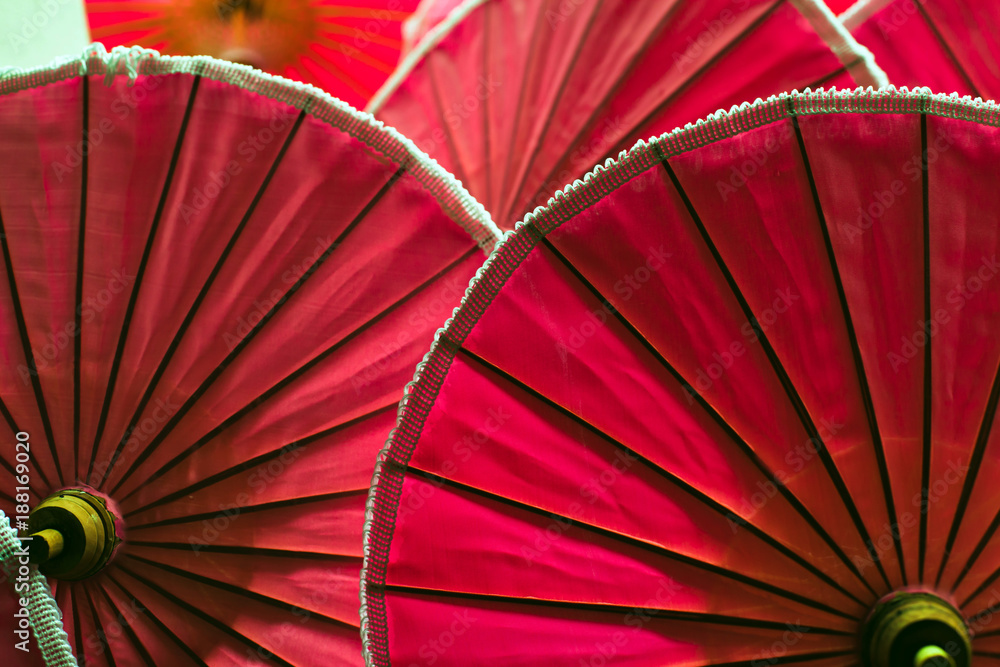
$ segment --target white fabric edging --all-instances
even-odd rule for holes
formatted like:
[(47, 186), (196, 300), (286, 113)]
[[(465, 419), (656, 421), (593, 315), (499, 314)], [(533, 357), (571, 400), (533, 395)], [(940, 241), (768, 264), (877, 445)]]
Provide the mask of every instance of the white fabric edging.
[(28, 592), (20, 595), (22, 607), (20, 611), (27, 608), (28, 622), (33, 632), (45, 663), (50, 667), (77, 667), (77, 662), (74, 656), (62, 623), (62, 614), (52, 595), (47, 581), (35, 566), (26, 566), (22, 560), (27, 558), (17, 534), (4, 513), (0, 509), (0, 565), (11, 582), (16, 582), (18, 575), (22, 577), (21, 585), (23, 586), (23, 573), (18, 573), (24, 566), (28, 568)]

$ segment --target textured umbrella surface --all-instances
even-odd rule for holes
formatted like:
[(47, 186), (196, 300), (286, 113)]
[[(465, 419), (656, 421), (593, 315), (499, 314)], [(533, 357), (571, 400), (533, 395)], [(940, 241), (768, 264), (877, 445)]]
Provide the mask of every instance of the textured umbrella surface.
[(828, 85), (878, 85), (878, 74), (823, 3), (764, 0), (689, 2), (636, 2), (578, 3), (558, 1), (474, 0), (467, 2), (431, 31), (372, 101), (367, 109), (414, 141), (456, 176), (484, 205), (501, 227), (510, 228), (528, 211), (546, 202), (556, 189), (582, 176), (594, 165), (642, 140), (722, 108), (789, 90)]
[(826, 667), (859, 665), (859, 631), (877, 599), (907, 588), (930, 591), (962, 612), (973, 632), (974, 665), (995, 664), (1000, 656), (998, 466), (997, 408), (1000, 310), (1000, 195), (993, 176), (1000, 153), (1000, 108), (940, 96), (862, 91), (782, 95), (636, 145), (623, 159), (595, 171), (531, 215), (499, 246), (473, 284), (407, 393), (397, 431), (381, 455), (368, 507), (362, 619), (369, 665), (680, 665), (808, 664)]
[(872, 52), (892, 84), (899, 86), (927, 86), (936, 91), (956, 93), (994, 100), (1000, 92), (1000, 34), (996, 28), (1000, 23), (1000, 6), (991, 2), (969, 2), (962, 0), (869, 0), (855, 5), (840, 18), (856, 39)]
[[(102, 573), (80, 582), (55, 581), (56, 596), (77, 654), (87, 665), (206, 664), (347, 665), (361, 662), (357, 604), (364, 506), (375, 456), (393, 426), (400, 392), (498, 234), (487, 216), (457, 183), (401, 136), (316, 89), (211, 58), (174, 58), (97, 48), (74, 62), (0, 79), (0, 246), (4, 271), (0, 271), (0, 428), (8, 442), (28, 441), (30, 505), (63, 487), (89, 486), (117, 503), (127, 536), (118, 556)], [(16, 449), (3, 447), (0, 508), (13, 517)]]
[(92, 39), (108, 47), (137, 44), (173, 55), (206, 55), (247, 63), (271, 73), (312, 84), (359, 108), (371, 97), (396, 66), (402, 45), (401, 26), (417, 4), (417, 0), (357, 0), (347, 3), (331, 0), (88, 0), (86, 4)]

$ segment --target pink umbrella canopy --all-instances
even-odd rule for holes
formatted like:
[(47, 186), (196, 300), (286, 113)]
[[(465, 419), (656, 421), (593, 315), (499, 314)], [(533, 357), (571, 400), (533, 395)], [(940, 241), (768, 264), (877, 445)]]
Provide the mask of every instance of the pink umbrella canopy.
[(364, 505), (375, 455), (394, 423), (399, 393), (499, 234), (489, 218), (457, 182), (400, 135), (316, 89), (211, 58), (164, 58), (153, 52), (94, 49), (80, 59), (0, 79), (0, 262), (0, 350), (0, 427), (7, 442), (28, 442), (27, 473), (13, 445), (0, 451), (0, 510), (17, 517), (13, 473), (26, 474), (32, 523), (49, 495), (65, 502), (65, 489), (81, 489), (109, 511), (108, 538), (125, 539), (106, 566), (78, 576), (59, 575), (79, 552), (73, 526), (61, 530), (66, 545), (40, 567), (50, 575), (75, 653), (88, 665), (193, 664), (356, 665), (362, 663), (357, 602)]
[(868, 57), (821, 2), (772, 0), (574, 3), (563, 0), (528, 2), (521, 0), (468, 0), (429, 33), (367, 107), (377, 117), (409, 137), (454, 174), (481, 201), (501, 227), (509, 228), (534, 206), (543, 205), (555, 190), (643, 138), (658, 134), (721, 108), (788, 90), (829, 85), (878, 85), (882, 80)]
[(380, 457), (367, 510), (362, 619), (368, 665), (716, 666), (798, 664), (821, 667), (986, 666), (1000, 662), (1000, 518), (994, 481), (1000, 470), (1000, 437), (995, 419), (1000, 390), (1000, 225), (1000, 193), (991, 175), (1000, 156), (1000, 107), (936, 95), (861, 91), (780, 95), (645, 142), (556, 195), (550, 205), (531, 214), (493, 253), (407, 390), (396, 431)]
[(961, 0), (868, 0), (856, 4), (841, 17), (846, 28), (873, 53), (892, 84), (911, 87), (924, 86), (940, 92), (952, 92), (985, 99), (995, 99), (1000, 91), (1000, 35), (995, 27), (1000, 24), (1000, 6), (992, 2), (965, 2)]
[(397, 63), (402, 45), (400, 28), (417, 4), (417, 0), (355, 0), (346, 3), (334, 0), (86, 0), (91, 37), (109, 47), (138, 44), (172, 55), (207, 55), (250, 64), (271, 73), (312, 84), (357, 107), (362, 106), (388, 77)]

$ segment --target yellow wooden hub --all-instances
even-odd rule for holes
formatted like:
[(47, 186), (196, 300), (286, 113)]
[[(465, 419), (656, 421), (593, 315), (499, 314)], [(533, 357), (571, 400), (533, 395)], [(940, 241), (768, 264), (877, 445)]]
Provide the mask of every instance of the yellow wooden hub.
[(100, 571), (111, 559), (122, 539), (116, 532), (116, 518), (108, 508), (105, 500), (82, 489), (65, 489), (47, 497), (29, 513), (27, 536), (22, 536), (28, 548), (30, 561), (39, 564), (39, 570), (47, 576), (63, 580), (78, 580), (90, 577)]
[(968, 628), (961, 614), (951, 605), (936, 595), (924, 592), (898, 592), (881, 599), (865, 623), (862, 638), (863, 661), (866, 667), (971, 667), (971, 641)]

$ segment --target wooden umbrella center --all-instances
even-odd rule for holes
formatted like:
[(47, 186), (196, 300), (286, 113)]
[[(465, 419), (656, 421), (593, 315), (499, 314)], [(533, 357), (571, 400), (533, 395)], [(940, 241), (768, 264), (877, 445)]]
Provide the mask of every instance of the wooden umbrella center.
[(961, 614), (951, 605), (938, 596), (923, 592), (897, 592), (880, 600), (873, 610), (865, 624), (862, 635), (863, 660), (866, 667), (971, 667), (971, 641), (968, 629)]

